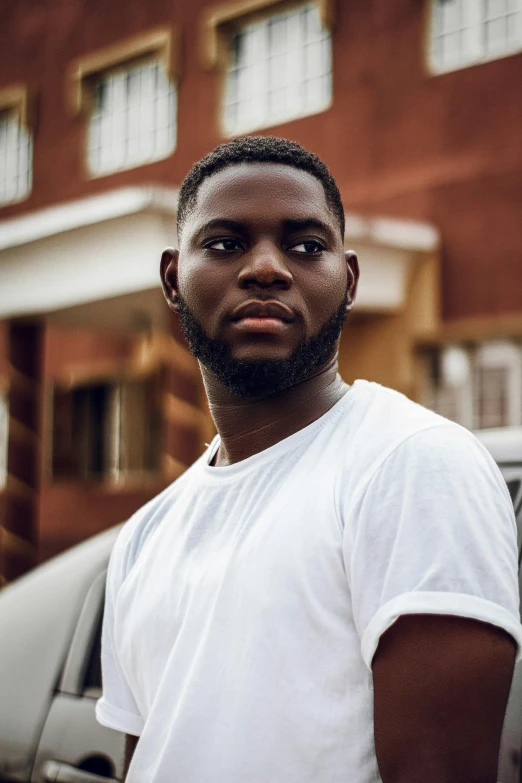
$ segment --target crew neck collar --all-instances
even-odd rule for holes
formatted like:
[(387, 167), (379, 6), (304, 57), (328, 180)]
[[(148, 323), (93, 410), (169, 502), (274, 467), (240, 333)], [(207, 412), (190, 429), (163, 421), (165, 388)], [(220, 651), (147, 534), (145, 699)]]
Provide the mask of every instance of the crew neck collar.
[(301, 441), (306, 439), (322, 428), (330, 419), (339, 415), (347, 405), (352, 403), (363, 381), (357, 379), (336, 403), (325, 413), (317, 419), (296, 432), (273, 445), (241, 461), (225, 466), (214, 467), (209, 464), (217, 451), (221, 441), (219, 434), (216, 435), (201, 458), (200, 468), (206, 479), (219, 482), (229, 478), (234, 478), (280, 456), (293, 448)]

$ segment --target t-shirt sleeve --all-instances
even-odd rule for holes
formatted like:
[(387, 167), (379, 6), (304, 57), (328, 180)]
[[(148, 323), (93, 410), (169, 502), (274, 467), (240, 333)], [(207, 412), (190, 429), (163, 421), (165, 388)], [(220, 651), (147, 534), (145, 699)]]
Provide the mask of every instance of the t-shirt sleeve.
[(120, 662), (115, 637), (115, 613), (119, 590), (125, 577), (126, 531), (124, 527), (111, 553), (106, 583), (105, 603), (102, 630), (102, 646), (101, 653), (103, 693), (96, 705), (96, 718), (100, 724), (122, 732), (139, 736), (142, 731), (144, 723), (131, 689)]
[(461, 616), (487, 622), (506, 630), (517, 642), (517, 661), (522, 657), (522, 628), (519, 621), (518, 568), (516, 525), (512, 504), (504, 481), (493, 459), (471, 433), (457, 426), (440, 425), (410, 435), (386, 457), (360, 492), (355, 502), (347, 503), (344, 534), (344, 559), (351, 590), (355, 623), (361, 640), (362, 656), (369, 669), (381, 635), (403, 614), (436, 614)]

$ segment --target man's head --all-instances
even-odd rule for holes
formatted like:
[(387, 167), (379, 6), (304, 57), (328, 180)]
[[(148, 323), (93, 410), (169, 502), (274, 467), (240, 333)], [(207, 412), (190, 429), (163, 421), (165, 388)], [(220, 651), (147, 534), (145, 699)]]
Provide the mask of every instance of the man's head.
[(344, 252), (344, 214), (338, 188), (323, 162), (293, 142), (272, 137), (250, 137), (223, 144), (192, 167), (181, 188), (178, 210), (179, 251), (166, 250), (162, 256), (161, 273), (165, 294), (171, 308), (178, 312), (191, 350), (201, 362), (207, 381), (215, 379), (239, 396), (264, 397), (280, 392), (317, 373), (334, 360), (344, 317), (353, 304), (359, 274), (355, 254)]

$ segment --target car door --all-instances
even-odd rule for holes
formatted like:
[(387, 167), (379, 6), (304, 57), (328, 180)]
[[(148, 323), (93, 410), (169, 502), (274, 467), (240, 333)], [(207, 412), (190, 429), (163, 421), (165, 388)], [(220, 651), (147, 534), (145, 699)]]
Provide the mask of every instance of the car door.
[(41, 736), (31, 779), (32, 783), (98, 783), (121, 779), (124, 751), (124, 735), (99, 725), (95, 717), (95, 704), (101, 693), (101, 665), (100, 660), (101, 630), (106, 572), (104, 569), (94, 580), (88, 593), (78, 620), (57, 690), (50, 707)]
[[(522, 783), (522, 661), (516, 665), (505, 719), (500, 752), (498, 779), (499, 783)], [(517, 523), (517, 528), (519, 572), (519, 588), (522, 596), (522, 571), (521, 567), (522, 555), (522, 465), (506, 464), (499, 464), (507, 484), (514, 506)]]

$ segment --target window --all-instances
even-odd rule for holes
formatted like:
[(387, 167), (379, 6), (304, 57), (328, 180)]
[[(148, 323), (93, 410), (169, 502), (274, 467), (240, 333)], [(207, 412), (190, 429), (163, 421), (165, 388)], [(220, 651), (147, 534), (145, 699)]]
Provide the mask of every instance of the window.
[(102, 683), (101, 656), (101, 643), (103, 619), (103, 613), (101, 611), (89, 655), (84, 680), (83, 695), (97, 698), (101, 695)]
[(89, 126), (88, 160), (91, 173), (97, 175), (109, 173), (165, 158), (174, 150), (176, 139), (176, 90), (158, 61), (134, 65), (124, 70), (99, 76), (94, 85), (93, 108)]
[(108, 478), (117, 481), (132, 476), (157, 471), (159, 464), (159, 441), (160, 427), (157, 377), (142, 379), (88, 384), (69, 389), (55, 388), (53, 396), (53, 428), (52, 471), (54, 478), (101, 479)]
[(506, 56), (522, 49), (522, 0), (431, 0), (431, 39), (430, 66), (437, 73), (455, 70), (463, 67)]
[(73, 115), (83, 114), (87, 127), (87, 166), (91, 175), (100, 176), (131, 168), (168, 157), (176, 146), (177, 81), (180, 46), (175, 30), (169, 29), (154, 30), (86, 56), (72, 63), (68, 71), (68, 104)]
[(445, 416), (473, 429), (518, 425), (522, 424), (522, 347), (515, 342), (507, 340), (488, 341), (472, 346), (451, 346), (433, 350), (427, 357), (427, 384), (424, 396), (424, 404)]
[(329, 31), (322, 25), (318, 5), (311, 3), (298, 8), (280, 12), (235, 28), (229, 37), (224, 112), (224, 128), (227, 134), (235, 134), (280, 123), (325, 110), (331, 102), (332, 89), (331, 39)]
[(17, 202), (23, 199), (30, 193), (32, 185), (32, 136), (27, 124), (27, 95), (24, 87), (14, 87), (0, 91), (0, 206)]

